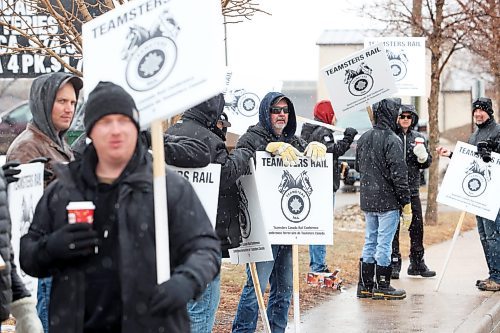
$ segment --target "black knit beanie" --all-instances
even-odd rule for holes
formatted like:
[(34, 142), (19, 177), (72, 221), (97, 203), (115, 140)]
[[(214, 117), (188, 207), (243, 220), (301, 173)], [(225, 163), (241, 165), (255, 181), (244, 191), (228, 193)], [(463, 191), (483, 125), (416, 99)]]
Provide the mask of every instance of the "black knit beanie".
[(476, 100), (472, 103), (472, 111), (473, 113), (475, 109), (480, 109), (484, 111), (491, 117), (493, 117), (494, 111), (493, 112), (492, 102), (490, 98), (481, 97)]
[(107, 115), (114, 114), (121, 114), (127, 116), (132, 119), (137, 128), (140, 132), (139, 114), (132, 96), (121, 87), (111, 82), (105, 82), (101, 81), (90, 93), (86, 103), (84, 119), (84, 123), (87, 136), (89, 136), (93, 126), (99, 119)]

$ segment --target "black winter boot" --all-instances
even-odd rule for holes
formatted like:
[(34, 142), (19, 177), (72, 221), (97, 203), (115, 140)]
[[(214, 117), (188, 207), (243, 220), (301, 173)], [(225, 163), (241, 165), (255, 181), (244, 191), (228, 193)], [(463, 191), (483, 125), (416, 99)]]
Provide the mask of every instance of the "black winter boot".
[(376, 281), (373, 290), (373, 294), (372, 299), (377, 300), (385, 299), (390, 300), (404, 299), (406, 296), (405, 290), (393, 288), (390, 284), (391, 276), (391, 266), (382, 266), (376, 265), (375, 270)]
[(423, 277), (433, 277), (437, 274), (436, 273), (435, 271), (431, 271), (426, 265), (423, 259), (417, 260), (410, 258), (410, 264), (407, 271), (408, 275), (417, 276), (419, 275)]
[(372, 298), (372, 291), (374, 284), (374, 279), (375, 263), (364, 263), (360, 257), (359, 266), (359, 279), (357, 291), (357, 298)]
[(391, 254), (391, 269), (392, 267), (391, 279), (399, 279), (399, 275), (401, 270), (402, 263), (401, 256), (400, 254)]

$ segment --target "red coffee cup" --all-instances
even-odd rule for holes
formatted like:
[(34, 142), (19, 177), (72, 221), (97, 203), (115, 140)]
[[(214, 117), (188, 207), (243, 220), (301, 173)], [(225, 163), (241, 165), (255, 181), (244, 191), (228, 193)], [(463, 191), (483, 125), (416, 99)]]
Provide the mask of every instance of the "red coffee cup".
[(92, 201), (78, 201), (74, 202), (69, 202), (66, 208), (68, 213), (68, 220), (70, 224), (77, 223), (88, 223), (92, 224), (94, 219), (93, 217), (94, 213), (95, 207)]

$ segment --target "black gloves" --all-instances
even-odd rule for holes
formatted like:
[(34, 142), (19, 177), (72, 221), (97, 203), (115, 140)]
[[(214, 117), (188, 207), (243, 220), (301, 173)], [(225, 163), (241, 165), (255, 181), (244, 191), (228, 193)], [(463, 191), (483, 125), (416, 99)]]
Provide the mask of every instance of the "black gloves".
[[(44, 157), (37, 157), (27, 162), (30, 163), (35, 163), (40, 162), (45, 164), (49, 162), (50, 160), (50, 158)], [(54, 177), (54, 173), (46, 168), (45, 166), (44, 168), (44, 181), (46, 181), (50, 180)]]
[(344, 136), (350, 137), (354, 138), (357, 133), (358, 135), (358, 131), (356, 129), (349, 127), (347, 128), (346, 128), (344, 132)]
[(493, 139), (490, 139), (486, 140), (488, 148), (490, 148), (492, 151), (497, 152), (499, 151), (500, 143), (493, 140)]
[(73, 224), (68, 224), (57, 230), (48, 236), (46, 243), (46, 249), (49, 255), (54, 259), (62, 259), (64, 260), (91, 255), (94, 251), (94, 247), (98, 244), (97, 232), (92, 229), (92, 224), (86, 223), (75, 223)]
[(159, 316), (163, 316), (182, 307), (186, 307), (187, 303), (193, 298), (196, 293), (197, 286), (194, 280), (188, 276), (182, 273), (173, 274), (169, 280), (157, 286), (156, 291), (150, 302), (151, 314)]
[(2, 167), (7, 184), (9, 184), (15, 182), (19, 180), (20, 179), (14, 176), (18, 175), (21, 171), (21, 170), (15, 168), (21, 164), (17, 161), (11, 161), (6, 163), (5, 163)]

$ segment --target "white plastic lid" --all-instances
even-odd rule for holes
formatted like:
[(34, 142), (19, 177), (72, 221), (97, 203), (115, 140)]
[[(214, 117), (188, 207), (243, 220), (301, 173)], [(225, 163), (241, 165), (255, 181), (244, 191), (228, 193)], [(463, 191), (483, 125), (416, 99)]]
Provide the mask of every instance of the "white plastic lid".
[(96, 208), (95, 207), (92, 201), (77, 201), (73, 202), (69, 202), (66, 208), (68, 210), (93, 210)]

